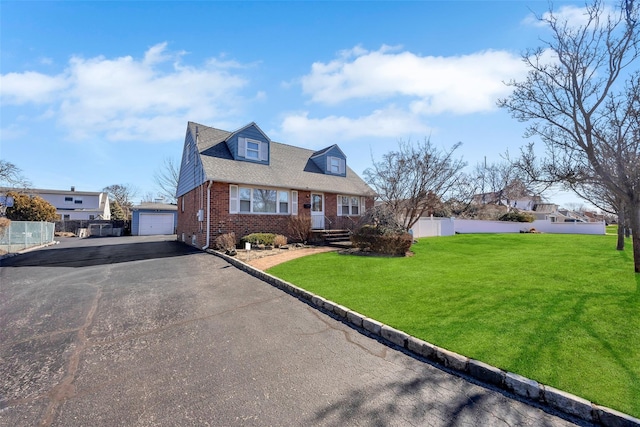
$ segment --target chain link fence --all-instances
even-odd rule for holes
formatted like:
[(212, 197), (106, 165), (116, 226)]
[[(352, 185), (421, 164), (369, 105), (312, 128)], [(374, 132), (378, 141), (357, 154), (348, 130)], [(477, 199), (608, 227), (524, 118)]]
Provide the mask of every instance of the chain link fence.
[(54, 223), (44, 222), (11, 221), (9, 225), (0, 230), (0, 254), (17, 252), (25, 249), (54, 242), (54, 233), (55, 227)]

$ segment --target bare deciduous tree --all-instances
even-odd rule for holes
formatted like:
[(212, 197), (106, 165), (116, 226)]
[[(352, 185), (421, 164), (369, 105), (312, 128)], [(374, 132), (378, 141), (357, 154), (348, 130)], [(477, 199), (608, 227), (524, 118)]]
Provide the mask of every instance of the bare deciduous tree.
[(179, 166), (173, 158), (165, 158), (161, 167), (154, 173), (154, 179), (159, 189), (158, 194), (164, 198), (167, 203), (176, 203), (176, 194), (179, 177)]
[(103, 188), (103, 191), (107, 192), (110, 199), (115, 200), (119, 204), (123, 211), (127, 219), (129, 219), (131, 214), (131, 209), (133, 205), (132, 199), (138, 193), (136, 188), (128, 184), (115, 184)]
[(461, 144), (456, 144), (449, 150), (440, 150), (432, 144), (428, 138), (424, 142), (416, 144), (400, 141), (398, 150), (386, 153), (380, 162), (373, 161), (373, 166), (364, 171), (364, 176), (382, 201), (402, 221), (402, 225), (405, 230), (409, 230), (428, 209), (432, 208), (434, 201), (443, 201), (460, 180), (466, 163), (453, 157), (455, 151)]
[(599, 181), (583, 180), (577, 180), (569, 184), (569, 188), (577, 194), (581, 198), (588, 201), (595, 206), (605, 212), (616, 216), (618, 225), (618, 236), (616, 250), (624, 250), (625, 246), (625, 232), (630, 228), (627, 219), (627, 213), (622, 200), (604, 186)]
[(485, 204), (506, 205), (509, 212), (511, 206), (511, 202), (528, 197), (532, 196), (537, 193), (530, 186), (518, 168), (514, 168), (508, 152), (502, 155), (503, 161), (493, 163), (489, 164), (485, 163), (476, 165), (473, 175), (478, 184), (482, 188), (481, 195), (482, 199), (480, 203)]
[(506, 83), (514, 89), (509, 97), (497, 103), (505, 108), (518, 120), (531, 122), (526, 135), (540, 137), (546, 147), (546, 158), (542, 169), (546, 174), (542, 180), (570, 183), (592, 178), (621, 200), (630, 213), (630, 221), (633, 231), (634, 267), (636, 272), (640, 272), (640, 186), (638, 180), (640, 157), (638, 122), (638, 73), (631, 75), (625, 90), (618, 91), (620, 77), (639, 56), (638, 5), (632, 0), (622, 0), (616, 14), (608, 15), (602, 1), (596, 0), (585, 8), (586, 24), (575, 26), (558, 18), (552, 11), (542, 19), (552, 32), (552, 41), (545, 42), (545, 46), (525, 53), (522, 58), (530, 70), (525, 81)]
[(6, 186), (16, 188), (28, 188), (31, 184), (22, 174), (22, 170), (14, 164), (5, 160), (0, 159), (0, 183)]

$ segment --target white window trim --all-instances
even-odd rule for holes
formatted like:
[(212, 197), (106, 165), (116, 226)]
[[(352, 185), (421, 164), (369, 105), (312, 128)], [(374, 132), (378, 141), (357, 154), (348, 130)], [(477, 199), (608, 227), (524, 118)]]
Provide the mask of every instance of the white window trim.
[[(259, 215), (297, 215), (297, 206), (298, 192), (294, 190), (290, 190), (267, 187), (241, 186), (240, 185), (230, 184), (229, 187), (229, 213), (232, 214)], [(269, 190), (276, 191), (276, 212), (254, 212), (254, 201), (254, 190)], [(250, 212), (240, 211), (240, 189), (250, 189)], [(287, 204), (288, 212), (280, 212), (280, 193), (287, 193)]]
[[(245, 159), (249, 161), (259, 162), (263, 162), (268, 161), (268, 143), (263, 141), (242, 137), (238, 137), (238, 156)], [(249, 142), (250, 143), (258, 144), (258, 158), (248, 157), (247, 155)]]
[[(337, 197), (337, 216), (362, 216), (365, 211), (365, 206), (366, 198), (362, 196), (358, 197), (358, 196), (338, 194)], [(342, 198), (346, 196), (349, 200), (349, 214), (342, 214)], [(352, 198), (359, 198), (358, 214), (353, 214)]]
[[(327, 156), (327, 159), (326, 172), (330, 174), (339, 175), (345, 175), (346, 165), (345, 159), (339, 157), (331, 156)], [(333, 172), (332, 167), (332, 162), (333, 160), (337, 160), (338, 164), (338, 172)]]
[[(259, 141), (255, 141), (247, 139), (246, 138), (246, 142), (245, 157), (249, 159), (255, 160), (259, 160), (260, 158), (260, 147), (261, 145)], [(251, 147), (251, 145), (255, 145), (257, 147), (255, 148)], [(255, 154), (255, 157), (249, 154), (251, 153)]]

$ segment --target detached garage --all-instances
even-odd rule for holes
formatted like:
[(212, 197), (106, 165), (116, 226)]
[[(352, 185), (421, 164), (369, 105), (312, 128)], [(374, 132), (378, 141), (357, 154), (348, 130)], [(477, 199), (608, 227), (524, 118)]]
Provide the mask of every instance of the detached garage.
[(132, 208), (132, 218), (131, 229), (132, 235), (168, 235), (175, 234), (177, 223), (177, 205), (154, 203), (143, 203)]

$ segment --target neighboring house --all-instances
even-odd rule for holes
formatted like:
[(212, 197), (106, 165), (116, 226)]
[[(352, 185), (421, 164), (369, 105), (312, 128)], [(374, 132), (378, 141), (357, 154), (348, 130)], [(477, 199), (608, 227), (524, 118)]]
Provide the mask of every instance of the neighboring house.
[[(62, 221), (71, 220), (111, 220), (111, 214), (108, 196), (106, 192), (98, 192), (76, 191), (74, 186), (69, 191), (61, 190), (35, 189), (17, 189), (13, 191), (35, 196), (39, 196), (51, 204), (56, 208), (56, 213)], [(2, 189), (5, 193), (12, 189)]]
[(542, 199), (540, 196), (521, 196), (516, 199), (512, 200), (507, 199), (504, 195), (504, 192), (492, 192), (488, 193), (484, 193), (473, 195), (472, 203), (479, 205), (484, 205), (489, 204), (509, 206), (521, 210), (529, 211), (533, 210), (535, 205), (541, 203)]
[(558, 211), (561, 216), (562, 214), (562, 221), (558, 222), (576, 222), (585, 223), (589, 222), (588, 218), (583, 215), (582, 213), (573, 211), (566, 209), (559, 209)]
[(270, 232), (289, 236), (289, 224), (294, 217), (310, 216), (313, 229), (335, 229), (353, 226), (366, 209), (373, 206), (373, 190), (348, 166), (346, 157), (336, 144), (319, 151), (314, 151), (272, 141), (255, 123), (251, 123), (234, 132), (225, 131), (190, 122), (187, 127), (177, 191), (178, 214), (177, 239), (204, 248), (212, 246), (215, 237), (233, 231), (238, 239), (253, 232)]
[(588, 212), (584, 212), (584, 215), (588, 222), (604, 222), (605, 220), (605, 215), (601, 213), (591, 212), (586, 211)]
[(551, 203), (539, 203), (534, 206), (533, 211), (536, 220), (548, 220), (551, 222), (559, 222), (557, 217), (561, 216), (558, 212), (558, 205)]
[(577, 212), (566, 209), (559, 208), (558, 204), (546, 203), (547, 204), (540, 203), (535, 205), (533, 214), (534, 214), (537, 220), (549, 220), (550, 222), (565, 223), (590, 223), (588, 222), (598, 223), (604, 221), (604, 215), (591, 212)]
[(170, 235), (175, 234), (177, 223), (177, 205), (158, 203), (142, 203), (132, 208), (131, 235)]

